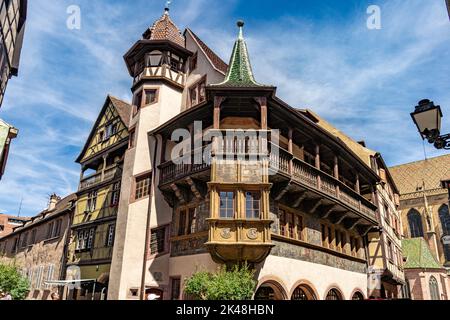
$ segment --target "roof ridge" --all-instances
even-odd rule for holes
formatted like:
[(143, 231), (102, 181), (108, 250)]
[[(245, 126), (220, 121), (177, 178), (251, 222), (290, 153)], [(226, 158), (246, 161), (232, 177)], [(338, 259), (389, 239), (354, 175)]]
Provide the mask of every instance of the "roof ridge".
[(391, 168), (396, 168), (409, 165), (422, 163), (423, 162), (431, 161), (432, 160), (436, 160), (441, 158), (450, 157), (450, 154), (445, 154), (447, 155), (442, 155), (429, 158), (421, 160), (411, 161), (413, 162), (409, 162), (402, 164), (389, 167)]
[(126, 101), (123, 99), (117, 97), (111, 94), (108, 94), (108, 96), (112, 99), (114, 99), (129, 105), (131, 108), (132, 104), (131, 103)]
[(214, 68), (225, 75), (227, 75), (226, 74), (228, 70), (228, 64), (217, 54), (202, 40), (201, 40), (199, 36), (193, 32), (190, 28), (186, 28), (186, 32), (187, 30), (192, 36), (194, 40), (198, 45), (203, 52)]

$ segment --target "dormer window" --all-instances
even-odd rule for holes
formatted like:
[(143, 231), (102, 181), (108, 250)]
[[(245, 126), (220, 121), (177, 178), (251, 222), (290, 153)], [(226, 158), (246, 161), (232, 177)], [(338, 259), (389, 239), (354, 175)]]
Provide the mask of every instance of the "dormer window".
[(205, 101), (206, 99), (206, 80), (205, 78), (200, 81), (190, 88), (190, 106), (192, 107), (197, 105)]

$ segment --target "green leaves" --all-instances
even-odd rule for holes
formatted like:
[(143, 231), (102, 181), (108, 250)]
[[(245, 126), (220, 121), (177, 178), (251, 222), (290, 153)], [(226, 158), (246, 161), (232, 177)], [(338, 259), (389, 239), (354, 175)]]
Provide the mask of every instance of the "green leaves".
[(9, 293), (14, 300), (24, 300), (29, 292), (30, 285), (28, 279), (22, 276), (15, 266), (0, 265), (0, 292)]
[(249, 270), (247, 265), (240, 267), (236, 265), (229, 271), (227, 271), (226, 267), (222, 267), (217, 273), (211, 273), (203, 271), (195, 273), (191, 278), (186, 280), (185, 287), (185, 293), (196, 299), (205, 300), (250, 300), (252, 297), (257, 283), (254, 279), (254, 272)]

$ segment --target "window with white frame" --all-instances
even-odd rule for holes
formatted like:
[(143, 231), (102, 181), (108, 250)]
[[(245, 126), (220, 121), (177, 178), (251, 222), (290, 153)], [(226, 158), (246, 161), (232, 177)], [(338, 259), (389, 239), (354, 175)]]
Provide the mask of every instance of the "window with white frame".
[(111, 201), (110, 205), (113, 207), (118, 205), (119, 204), (120, 196), (120, 191), (121, 183), (119, 182), (115, 182), (113, 186), (111, 196)]
[(91, 228), (89, 229), (79, 230), (77, 234), (77, 241), (76, 250), (78, 251), (82, 251), (91, 250), (94, 244), (95, 230), (95, 228)]
[(109, 225), (108, 228), (107, 238), (106, 245), (108, 247), (112, 247), (114, 243), (115, 231), (115, 225)]
[(96, 210), (96, 206), (97, 202), (98, 191), (93, 191), (88, 194), (87, 206), (86, 207), (86, 212), (92, 213), (93, 212)]

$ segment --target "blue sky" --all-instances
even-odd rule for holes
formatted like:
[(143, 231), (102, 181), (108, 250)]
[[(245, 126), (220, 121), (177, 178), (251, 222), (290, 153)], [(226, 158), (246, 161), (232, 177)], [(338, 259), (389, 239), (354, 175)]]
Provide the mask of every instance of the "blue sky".
[[(237, 33), (235, 22), (239, 17), (246, 21), (245, 32), (256, 77), (259, 82), (276, 85), (279, 97), (296, 107), (311, 109), (357, 140), (365, 140), (369, 147), (381, 152), (389, 165), (424, 159), (422, 143), (408, 115), (420, 99), (429, 98), (442, 105), (445, 118), (443, 127), (450, 131), (450, 25), (444, 0), (376, 0), (268, 1), (173, 0), (171, 15), (181, 29), (189, 26), (227, 62)], [(64, 196), (77, 190), (80, 166), (74, 162), (84, 143), (108, 93), (130, 101), (130, 80), (122, 56), (163, 11), (165, 0), (138, 0), (130, 1), (108, 0), (34, 0), (29, 2), (29, 15), (19, 77), (10, 80), (0, 117), (20, 129), (20, 134), (13, 144), (6, 174), (0, 184), (0, 212), (16, 214), (23, 198), (22, 215), (34, 215), (44, 208), (51, 192)], [(372, 4), (381, 6), (382, 30), (370, 30), (366, 27), (367, 7)], [(67, 7), (75, 4), (81, 7), (81, 30), (70, 30), (66, 27)], [(444, 154), (426, 145), (428, 157)]]

